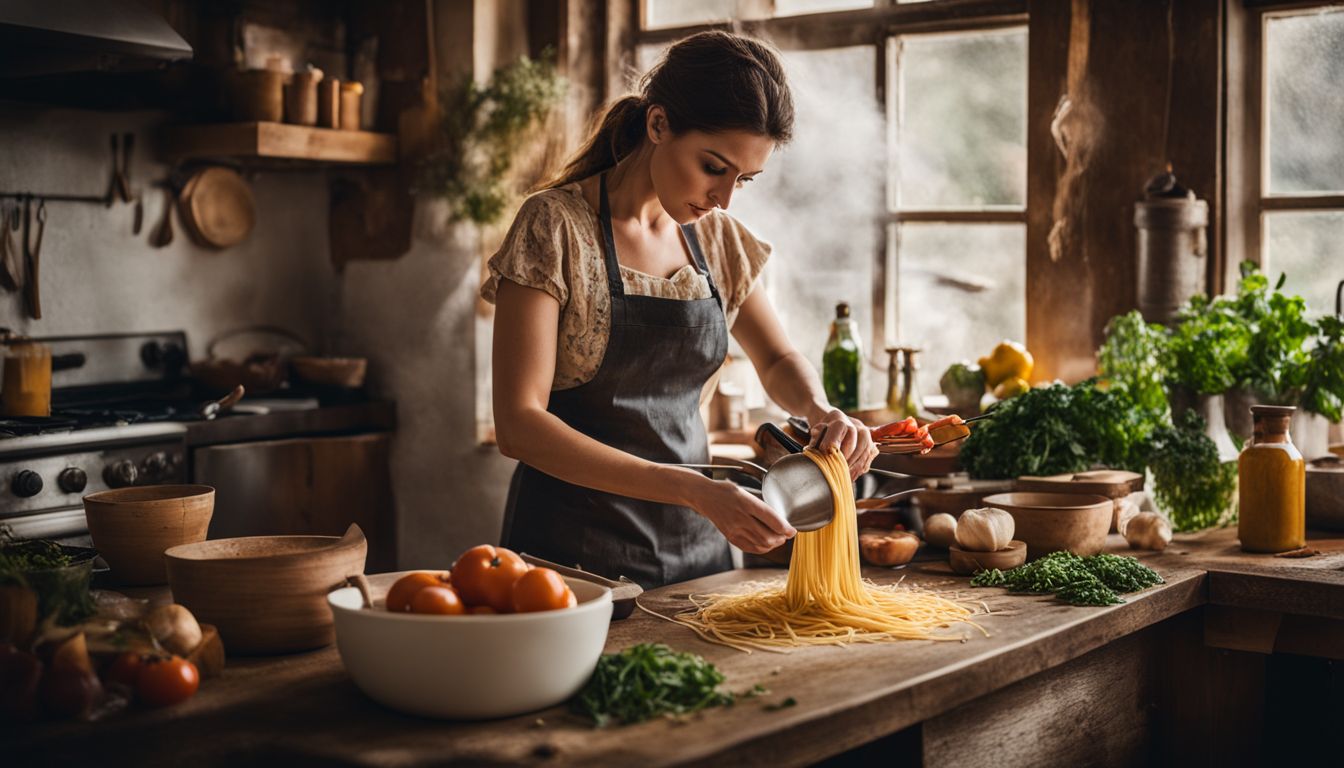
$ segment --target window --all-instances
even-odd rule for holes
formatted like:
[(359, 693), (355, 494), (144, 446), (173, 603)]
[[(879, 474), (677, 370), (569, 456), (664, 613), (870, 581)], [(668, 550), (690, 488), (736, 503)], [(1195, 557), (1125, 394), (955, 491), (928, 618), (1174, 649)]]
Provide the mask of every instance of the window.
[(924, 386), (930, 389), (942, 371), (959, 359), (989, 350), (1002, 338), (1025, 339), (1026, 29), (896, 36), (889, 43), (888, 129), (891, 137), (889, 196), (888, 273), (894, 277), (884, 337), (923, 349)]
[(924, 348), (921, 382), (926, 393), (936, 393), (938, 376), (955, 360), (986, 353), (1004, 336), (1025, 341), (1027, 35), (1024, 10), (1004, 16), (1004, 3), (988, 4), (980, 17), (959, 2), (955, 16), (943, 0), (695, 0), (645, 0), (635, 59), (642, 75), (670, 42), (704, 27), (732, 28), (770, 40), (780, 49), (793, 87), (797, 118), (794, 142), (780, 151), (756, 182), (733, 200), (731, 213), (774, 244), (778, 255), (767, 267), (764, 283), (792, 341), (818, 367), (836, 302), (848, 301), (861, 327), (870, 364), (864, 402), (877, 406), (885, 395), (886, 347), (898, 344)]
[[(1334, 312), (1335, 288), (1344, 277), (1344, 137), (1344, 89), (1339, 88), (1344, 72), (1344, 7), (1338, 6), (1252, 13), (1246, 22), (1248, 49), (1245, 143), (1247, 148), (1243, 194), (1250, 202), (1245, 205), (1244, 252), (1270, 274), (1286, 273), (1285, 289), (1304, 296), (1312, 313)], [(1239, 190), (1230, 190), (1232, 200)]]

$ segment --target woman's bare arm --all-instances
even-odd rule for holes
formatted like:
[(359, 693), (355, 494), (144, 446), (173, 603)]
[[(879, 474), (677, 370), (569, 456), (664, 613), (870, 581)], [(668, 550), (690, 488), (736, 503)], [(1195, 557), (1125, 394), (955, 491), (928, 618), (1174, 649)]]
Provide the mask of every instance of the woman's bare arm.
[(497, 293), (493, 351), (493, 387), (496, 434), (501, 452), (565, 482), (633, 498), (692, 507), (712, 521), (734, 544), (749, 552), (764, 552), (779, 546), (794, 531), (766, 505), (726, 481), (712, 481), (695, 471), (654, 463), (606, 445), (572, 428), (547, 410), (555, 363), (560, 304), (546, 292), (501, 279)]
[(733, 334), (749, 357), (771, 399), (792, 414), (807, 417), (812, 428), (812, 445), (824, 450), (835, 446), (844, 453), (854, 477), (867, 471), (878, 452), (867, 427), (829, 404), (815, 369), (790, 342), (763, 290), (757, 285), (742, 305), (733, 328)]

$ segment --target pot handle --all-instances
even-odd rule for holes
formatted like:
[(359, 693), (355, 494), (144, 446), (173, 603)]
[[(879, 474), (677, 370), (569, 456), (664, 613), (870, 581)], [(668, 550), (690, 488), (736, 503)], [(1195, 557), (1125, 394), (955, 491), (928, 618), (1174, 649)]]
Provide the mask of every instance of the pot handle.
[(371, 588), (368, 580), (364, 574), (355, 574), (346, 577), (345, 581), (334, 589), (338, 589), (352, 586), (358, 589), (362, 597), (364, 608), (368, 609), (373, 607), (373, 601), (371, 593)]

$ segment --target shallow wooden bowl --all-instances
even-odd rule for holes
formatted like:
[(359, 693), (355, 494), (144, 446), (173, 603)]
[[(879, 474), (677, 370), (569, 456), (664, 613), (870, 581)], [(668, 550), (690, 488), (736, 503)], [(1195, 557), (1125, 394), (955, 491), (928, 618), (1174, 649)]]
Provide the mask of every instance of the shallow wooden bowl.
[(1027, 545), (1021, 540), (1012, 540), (1007, 548), (993, 552), (981, 552), (964, 550), (954, 544), (948, 547), (950, 565), (955, 574), (972, 575), (983, 570), (996, 569), (1004, 571), (1017, 567), (1025, 563), (1027, 555)]
[(1028, 559), (1035, 559), (1055, 551), (1068, 550), (1081, 556), (1095, 555), (1102, 550), (1112, 521), (1114, 506), (1111, 499), (1098, 495), (1057, 493), (1015, 492), (986, 496), (982, 502), (985, 506), (1003, 509), (1011, 514), (1015, 522), (1015, 538), (1026, 543)]
[(359, 526), (351, 524), (344, 536), (260, 536), (213, 540), (176, 547), (167, 551), (168, 579), (175, 601), (187, 607), (200, 621), (216, 625), (230, 654), (273, 654), (312, 649), (329, 645), (334, 639), (332, 616), (326, 602), (327, 594), (351, 576), (363, 573), (368, 544)]
[(85, 513), (91, 538), (119, 582), (130, 585), (154, 585), (168, 582), (164, 553), (169, 548), (205, 540), (214, 507), (215, 489), (209, 486), (177, 484), (131, 487), (97, 492), (83, 497)]
[(295, 377), (299, 380), (313, 384), (351, 389), (357, 389), (363, 386), (367, 368), (367, 359), (360, 357), (338, 357), (296, 356), (290, 359), (290, 364)]

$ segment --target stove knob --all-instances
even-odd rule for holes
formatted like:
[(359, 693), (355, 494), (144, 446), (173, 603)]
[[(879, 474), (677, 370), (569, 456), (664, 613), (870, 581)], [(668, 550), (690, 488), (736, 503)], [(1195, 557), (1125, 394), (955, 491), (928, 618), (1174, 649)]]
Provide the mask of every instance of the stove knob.
[(87, 482), (87, 475), (82, 469), (75, 467), (68, 467), (60, 472), (58, 476), (58, 485), (65, 493), (80, 493), (86, 488)]
[(14, 494), (20, 497), (33, 497), (42, 491), (44, 483), (41, 476), (36, 472), (29, 470), (23, 470), (14, 476), (12, 483), (12, 489)]
[(168, 458), (165, 452), (160, 451), (147, 456), (142, 463), (140, 469), (145, 478), (151, 481), (158, 481), (162, 479), (168, 466)]
[(123, 459), (105, 467), (103, 474), (104, 481), (111, 488), (120, 488), (134, 485), (139, 475), (135, 463), (127, 459)]

